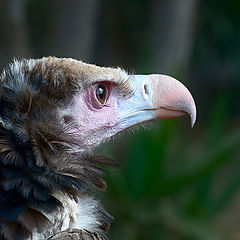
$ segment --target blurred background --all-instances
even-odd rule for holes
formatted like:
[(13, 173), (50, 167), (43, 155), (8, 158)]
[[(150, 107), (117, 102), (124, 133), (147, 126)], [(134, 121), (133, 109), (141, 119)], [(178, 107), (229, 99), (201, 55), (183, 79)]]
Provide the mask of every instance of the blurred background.
[(163, 73), (172, 75), (182, 81), (191, 91), (197, 104), (198, 116), (195, 127), (191, 130), (189, 119), (185, 118), (170, 120), (164, 120), (149, 129), (139, 131), (134, 134), (124, 135), (102, 150), (122, 161), (122, 168), (115, 170), (111, 170), (111, 174), (107, 176), (108, 190), (100, 196), (105, 207), (116, 218), (109, 233), (110, 239), (117, 240), (197, 240), (240, 239), (240, 124), (239, 92), (240, 88), (240, 1), (230, 0), (93, 0), (0, 0), (0, 69), (15, 57), (20, 58), (39, 58), (43, 56), (53, 55), (61, 57), (70, 57), (104, 66), (121, 66), (131, 73)]

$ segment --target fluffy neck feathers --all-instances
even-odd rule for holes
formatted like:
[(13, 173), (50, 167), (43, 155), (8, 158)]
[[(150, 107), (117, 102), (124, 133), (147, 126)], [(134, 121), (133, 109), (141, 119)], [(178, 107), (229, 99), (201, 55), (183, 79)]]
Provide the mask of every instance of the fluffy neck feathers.
[[(76, 154), (66, 153), (67, 157), (56, 162), (59, 166), (55, 165), (49, 166), (47, 157), (44, 148), (50, 157), (50, 150), (54, 152), (49, 145), (48, 139), (41, 134), (37, 138), (37, 135), (33, 138), (29, 136), (28, 141), (22, 133), (12, 130), (7, 130), (1, 125), (0, 132), (0, 225), (0, 231), (6, 239), (24, 239), (31, 234), (31, 229), (36, 228), (40, 231), (50, 223), (43, 213), (51, 213), (62, 207), (62, 203), (58, 199), (54, 197), (55, 193), (66, 194), (76, 201), (81, 194), (85, 194), (89, 189), (97, 188), (103, 190), (105, 189), (105, 182), (101, 179), (102, 171), (98, 164), (112, 165), (116, 164), (110, 159), (99, 156), (91, 157), (83, 157)], [(59, 155), (55, 152), (55, 159)], [(47, 143), (49, 149), (45, 148)]]

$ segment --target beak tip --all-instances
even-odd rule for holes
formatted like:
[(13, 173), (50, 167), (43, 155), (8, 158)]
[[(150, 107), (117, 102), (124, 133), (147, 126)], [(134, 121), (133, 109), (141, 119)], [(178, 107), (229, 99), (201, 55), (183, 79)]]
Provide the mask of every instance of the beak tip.
[(190, 97), (189, 99), (185, 100), (184, 101), (177, 104), (177, 109), (182, 111), (186, 113), (188, 115), (189, 115), (191, 123), (191, 128), (193, 128), (195, 124), (196, 120), (196, 114), (197, 116), (196, 110), (196, 106), (194, 101), (191, 95), (189, 95)]
[(191, 117), (191, 128), (193, 128), (195, 123), (196, 119), (195, 119)]
[(192, 112), (189, 113), (191, 121), (191, 128), (193, 128), (195, 124), (196, 120), (196, 108), (194, 108)]

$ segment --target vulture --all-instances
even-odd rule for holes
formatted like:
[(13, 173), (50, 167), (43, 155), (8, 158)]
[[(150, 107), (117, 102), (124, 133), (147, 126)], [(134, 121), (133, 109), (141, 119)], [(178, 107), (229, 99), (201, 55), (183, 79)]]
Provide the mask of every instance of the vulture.
[(92, 195), (93, 189), (106, 190), (106, 185), (103, 178), (105, 166), (114, 166), (118, 164), (112, 158), (98, 153), (98, 146), (125, 130), (142, 123), (156, 119), (174, 118), (188, 113), (193, 127), (196, 117), (196, 108), (193, 98), (188, 90), (183, 84), (171, 77), (159, 74), (145, 75), (132, 75), (120, 68), (101, 67), (68, 58), (45, 57), (41, 59), (31, 59), (15, 60), (4, 69), (0, 76), (0, 225), (0, 240), (82, 239), (107, 239), (106, 235), (113, 217), (105, 211), (102, 205)]

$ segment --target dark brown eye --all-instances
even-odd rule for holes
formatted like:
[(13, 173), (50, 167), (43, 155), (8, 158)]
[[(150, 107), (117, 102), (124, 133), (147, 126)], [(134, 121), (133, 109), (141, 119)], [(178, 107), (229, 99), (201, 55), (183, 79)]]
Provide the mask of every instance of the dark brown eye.
[(104, 85), (101, 84), (97, 86), (96, 91), (96, 96), (98, 100), (101, 104), (104, 104), (106, 99), (106, 94), (107, 96), (106, 91), (106, 89)]

